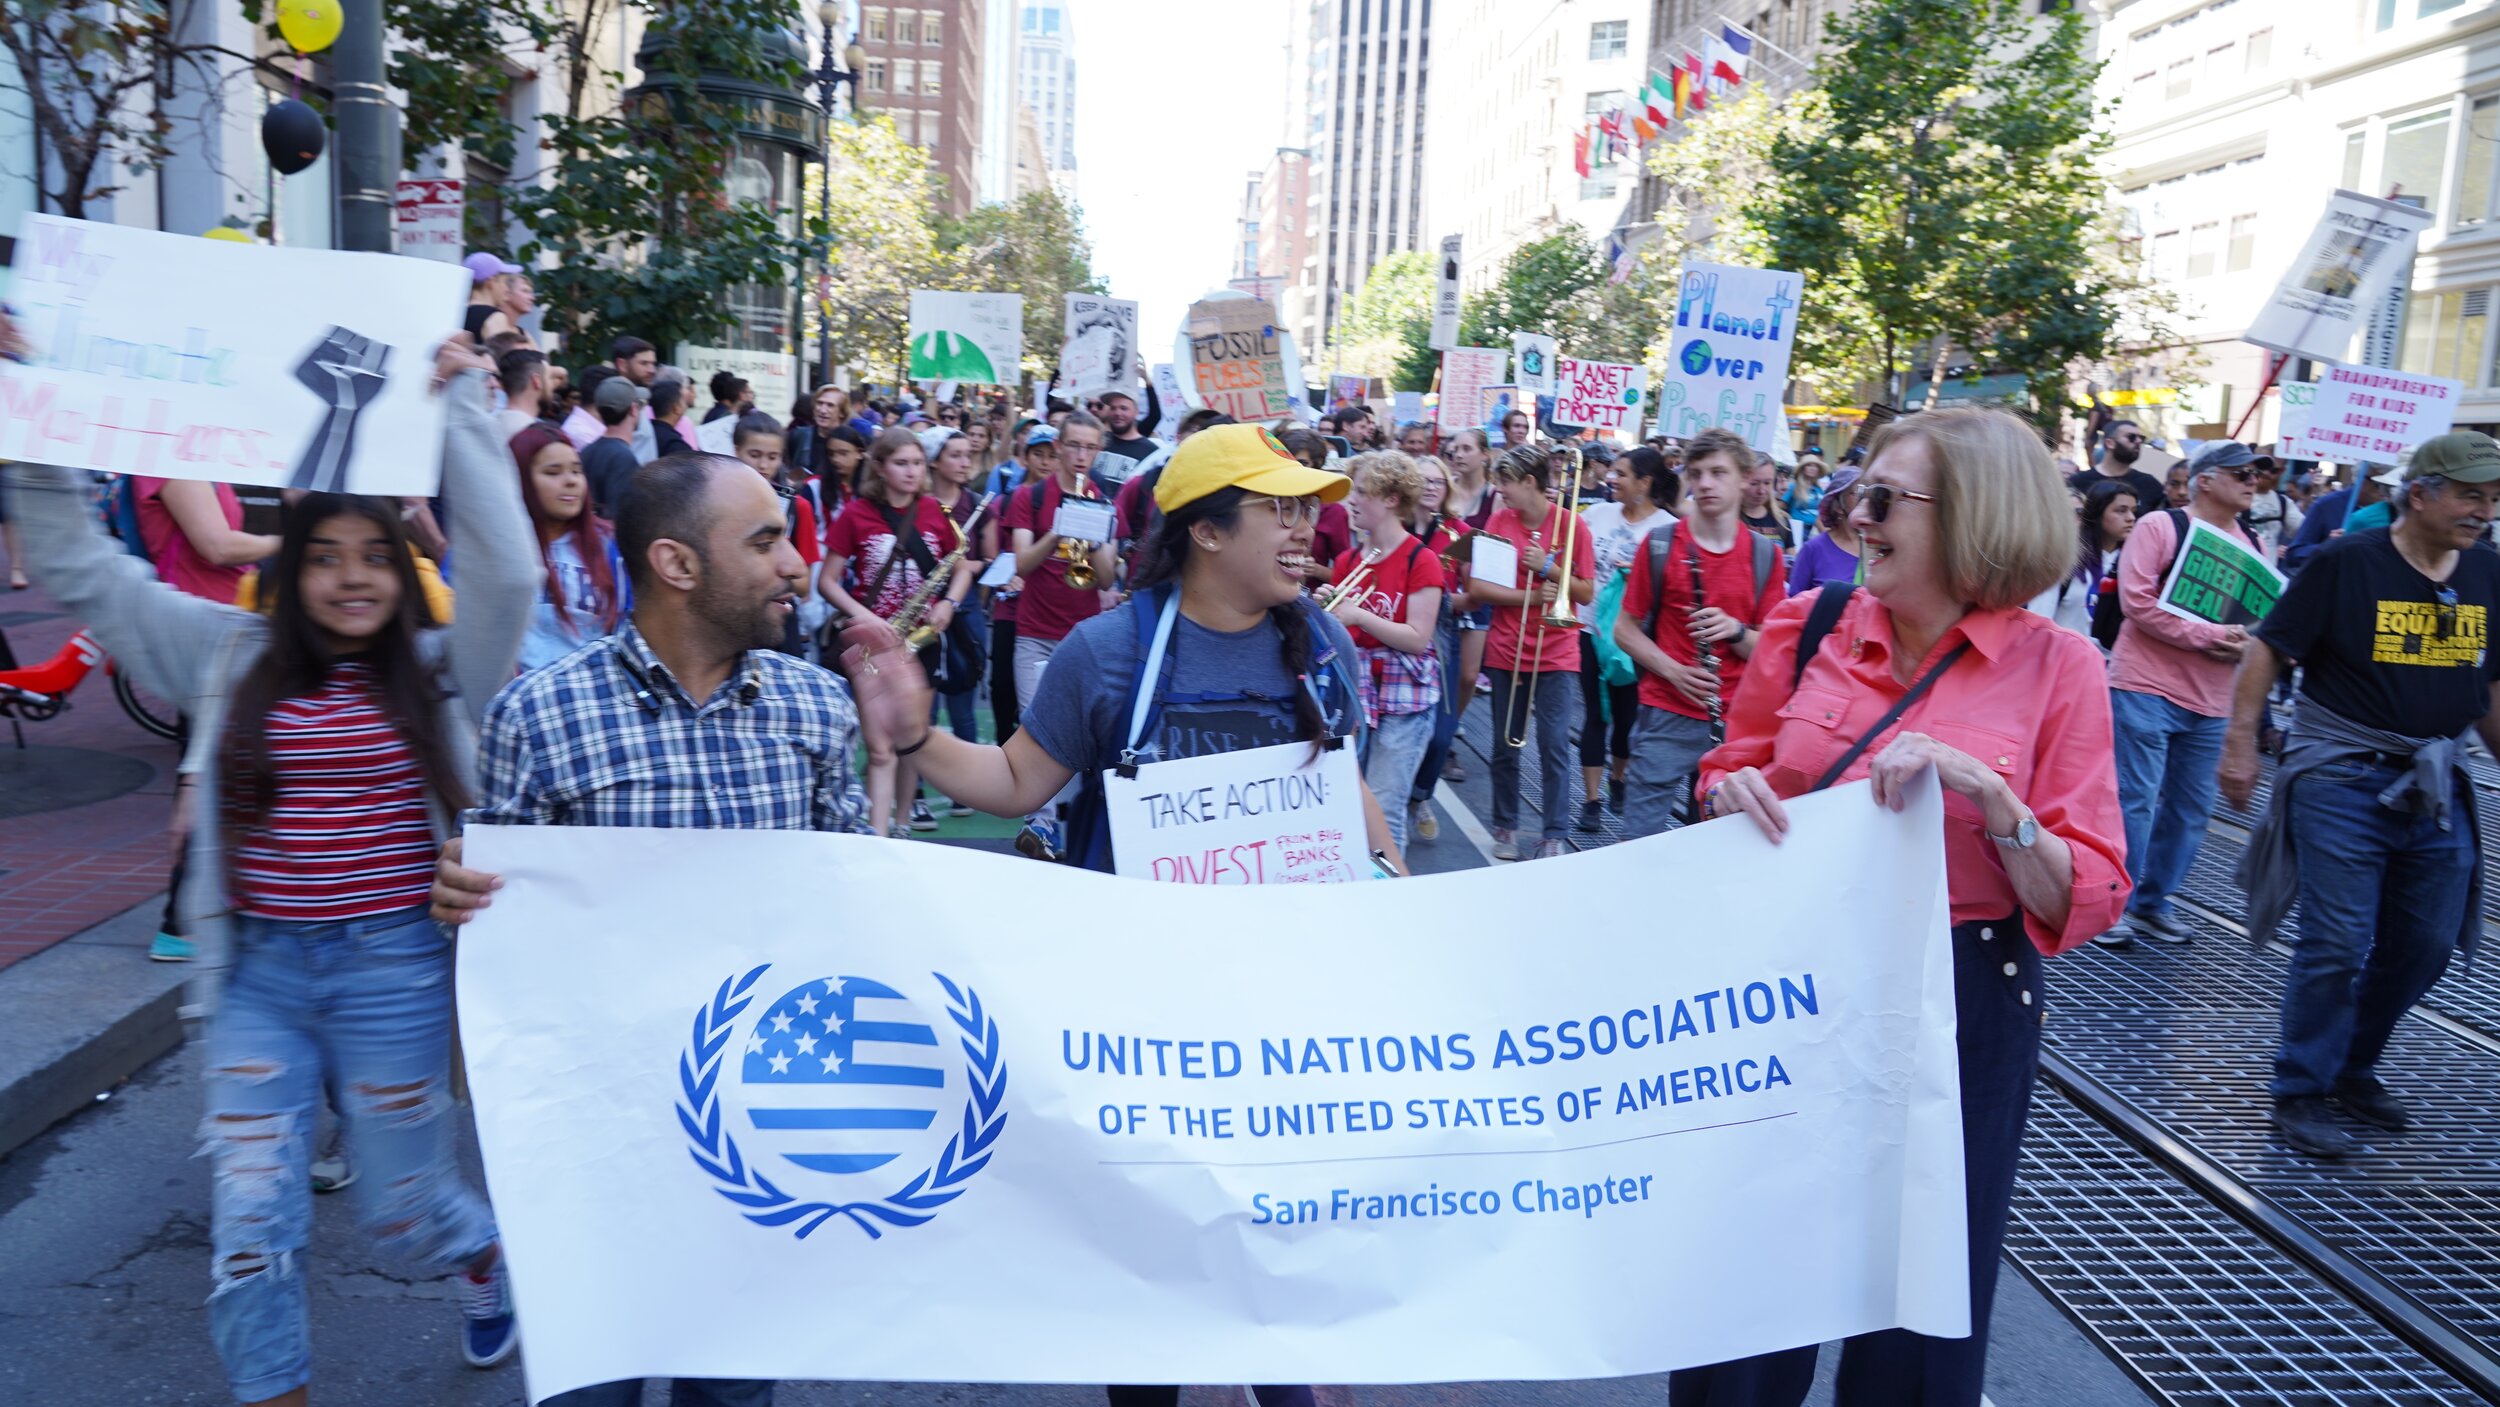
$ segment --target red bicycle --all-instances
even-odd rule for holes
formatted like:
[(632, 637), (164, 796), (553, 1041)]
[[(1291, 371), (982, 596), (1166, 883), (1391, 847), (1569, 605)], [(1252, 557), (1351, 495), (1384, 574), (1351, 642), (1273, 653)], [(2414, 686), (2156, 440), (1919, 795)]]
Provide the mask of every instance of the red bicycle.
[(24, 748), (22, 721), (50, 721), (70, 705), (70, 696), (100, 664), (107, 670), (116, 699), (125, 713), (145, 731), (167, 740), (179, 740), (183, 724), (177, 709), (137, 689), (127, 674), (117, 669), (90, 633), (82, 628), (51, 658), (38, 665), (20, 668), (4, 634), (0, 634), (0, 717), (9, 721), (18, 747)]

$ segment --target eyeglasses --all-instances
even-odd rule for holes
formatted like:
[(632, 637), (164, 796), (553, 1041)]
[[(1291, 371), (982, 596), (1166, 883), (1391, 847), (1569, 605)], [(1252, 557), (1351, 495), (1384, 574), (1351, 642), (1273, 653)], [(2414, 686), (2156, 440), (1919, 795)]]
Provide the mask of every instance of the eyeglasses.
[(1903, 499), (1934, 504), (1937, 500), (1934, 495), (1899, 488), (1886, 484), (1862, 484), (1857, 486), (1861, 503), (1866, 509), (1870, 520), (1878, 524), (1886, 522), (1895, 500)]
[(2435, 590), (2435, 599), (2438, 603), (2435, 638), (2442, 640), (2448, 639), (2454, 631), (2457, 618), (2459, 602), (2458, 594), (2452, 586), (2443, 584)]
[(1323, 503), (1316, 495), (1292, 498), (1279, 498), (1271, 496), (1260, 496), (1256, 501), (1263, 501), (1270, 505), (1281, 525), (1288, 528), (1317, 523)]
[(2257, 476), (2257, 471), (2250, 467), (2243, 466), (2232, 468), (2224, 468), (2214, 471), (2225, 475), (2241, 483), (2253, 483)]

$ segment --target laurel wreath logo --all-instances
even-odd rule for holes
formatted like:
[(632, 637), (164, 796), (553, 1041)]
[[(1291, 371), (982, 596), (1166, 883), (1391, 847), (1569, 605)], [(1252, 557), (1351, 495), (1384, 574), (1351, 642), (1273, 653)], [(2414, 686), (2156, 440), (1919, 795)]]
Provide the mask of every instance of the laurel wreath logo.
[(887, 1228), (925, 1225), (985, 1167), (1008, 1120), (1002, 1104), (1008, 1081), (997, 1024), (986, 1015), (977, 992), (933, 972), (949, 998), (948, 1014), (961, 1032), (970, 1089), (959, 1130), (950, 1138), (935, 1166), (921, 1171), (897, 1191), (880, 1200), (843, 1203), (804, 1200), (780, 1189), (744, 1158), (724, 1124), (717, 1081), (739, 1017), (751, 1004), (754, 985), (771, 966), (766, 963), (735, 979), (725, 979), (711, 1001), (696, 1007), (690, 1044), (681, 1057), (679, 1119), (690, 1141), (689, 1152), (723, 1197), (741, 1207), (744, 1218), (761, 1226), (791, 1228), (794, 1238), (803, 1239), (834, 1217), (845, 1217), (874, 1240)]

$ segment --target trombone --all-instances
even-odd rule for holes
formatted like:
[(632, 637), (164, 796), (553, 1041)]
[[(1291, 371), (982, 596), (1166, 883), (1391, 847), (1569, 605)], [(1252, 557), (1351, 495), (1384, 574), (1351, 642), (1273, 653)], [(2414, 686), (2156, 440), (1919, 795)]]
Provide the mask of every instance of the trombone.
[[(1527, 672), (1525, 699), (1514, 730), (1507, 712), (1503, 724), (1505, 744), (1513, 748), (1524, 748), (1532, 716), (1539, 672), (1525, 667), (1541, 658), (1543, 640), (1548, 630), (1575, 630), (1581, 627), (1569, 599), (1576, 534), (1572, 518), (1583, 457), (1578, 450), (1560, 446), (1551, 453), (1571, 456), (1568, 496), (1551, 500), (1548, 522), (1558, 531), (1561, 541), (1554, 574), (1547, 579), (1558, 584), (1555, 599), (1547, 609), (1533, 614), (1533, 635), (1530, 628), (1536, 572), (1530, 571), (1530, 598), (1521, 605), (1523, 646), (1511, 670), (1510, 699), (1520, 700), (1520, 674)], [(1541, 553), (1541, 534), (1531, 534), (1531, 548)]]

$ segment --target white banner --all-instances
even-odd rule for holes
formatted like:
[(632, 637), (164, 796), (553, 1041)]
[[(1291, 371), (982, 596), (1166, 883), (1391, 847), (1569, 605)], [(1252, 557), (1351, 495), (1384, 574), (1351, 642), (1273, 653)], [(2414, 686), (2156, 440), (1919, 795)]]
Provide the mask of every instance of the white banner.
[(2451, 429), (2464, 384), (2450, 379), (2370, 368), (2329, 366), (2320, 376), (2308, 423), (2297, 448), (2281, 450), (2288, 456), (2351, 463), (2394, 464), (2403, 452)]
[[(1148, 883), (949, 848), (807, 833), (472, 826), (468, 856), (506, 883), (460, 943), (459, 1012), (488, 1180), (513, 1273), (532, 1396), (643, 1376), (999, 1382), (1407, 1382), (1586, 1378), (1660, 1371), (1897, 1326), (1949, 1337), (1968, 1332), (1966, 1242), (1941, 802), (1931, 785), (1900, 815), (1873, 805), (1861, 783), (1792, 801), (1793, 832), (1777, 850), (1738, 818), (1538, 864), (1362, 884), (1216, 888)], [(1014, 893), (1015, 920), (973, 897)]]
[(388, 495), (431, 495), (439, 476), (444, 407), (430, 391), (435, 344), (458, 331), (471, 280), (463, 268), (428, 259), (227, 242), (37, 214), (22, 222), (6, 294), (34, 348), (32, 364), (0, 363), (0, 459), (27, 459), (89, 470)]
[(2418, 236), (2431, 222), (2428, 210), (2355, 192), (2336, 190), (2311, 235), (2243, 336), (2244, 341), (2291, 356), (2339, 363), (2347, 358), (2354, 338), (2400, 269), (2408, 267)]
[(1554, 337), (1533, 333), (1513, 333), (1512, 340), (1515, 383), (1531, 395), (1552, 396), (1557, 390), (1555, 362), (1558, 355), (1558, 344)]
[(1461, 311), (1460, 264), (1463, 237), (1454, 234), (1445, 237), (1440, 244), (1429, 346), (1435, 350), (1447, 350), (1459, 346)]
[(2314, 412), (2318, 383), (2313, 382), (2284, 382), (2279, 385), (2278, 419), (2275, 439), (2277, 456), (2284, 458), (2306, 457), (2304, 442)]
[(1690, 262), (1682, 274), (1659, 399), (1659, 420), (1666, 434), (1686, 439), (1709, 427), (1724, 427), (1742, 434), (1754, 448), (1767, 454), (1783, 446), (1788, 432), (1784, 403), (1803, 277), (1786, 271)]
[(1091, 395), (1117, 388), (1135, 396), (1142, 375), (1138, 340), (1139, 304), (1090, 294), (1069, 293), (1065, 297), (1065, 335), (1062, 348), (1058, 394), (1071, 397)]

